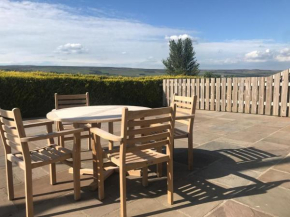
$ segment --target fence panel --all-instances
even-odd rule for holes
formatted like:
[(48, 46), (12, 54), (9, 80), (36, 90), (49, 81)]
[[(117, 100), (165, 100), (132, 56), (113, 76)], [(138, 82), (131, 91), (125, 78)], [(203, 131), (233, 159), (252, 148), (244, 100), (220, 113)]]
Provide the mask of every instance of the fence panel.
[(282, 116), (283, 117), (290, 117), (290, 71), (289, 69), (268, 77), (228, 78), (211, 78), (183, 79), (167, 79), (163, 80), (163, 105), (166, 106), (171, 104), (173, 94), (185, 96), (197, 96), (197, 109), (205, 110), (234, 112), (254, 114)]

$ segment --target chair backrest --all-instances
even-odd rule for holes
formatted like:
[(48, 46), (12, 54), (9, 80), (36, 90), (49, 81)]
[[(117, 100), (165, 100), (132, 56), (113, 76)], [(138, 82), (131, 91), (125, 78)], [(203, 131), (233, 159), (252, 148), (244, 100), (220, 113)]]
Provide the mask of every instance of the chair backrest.
[[(176, 117), (181, 116), (191, 115), (195, 115), (196, 110), (197, 96), (188, 97), (182, 96), (178, 96), (174, 94), (172, 103), (175, 104), (176, 104)], [(176, 120), (176, 122), (179, 122), (188, 125), (188, 129), (189, 131), (192, 129), (194, 120), (194, 116), (193, 118), (187, 118), (180, 120)]]
[(123, 108), (122, 117), (121, 130), (121, 134), (123, 141), (120, 150), (120, 155), (123, 155), (127, 152), (131, 152), (140, 150), (156, 148), (166, 146), (169, 148), (173, 146), (174, 126), (175, 116), (175, 110), (176, 106), (172, 107), (159, 108), (137, 111), (130, 111), (126, 108)]
[(60, 95), (56, 93), (55, 94), (55, 109), (60, 109), (74, 107), (85, 106), (89, 106), (89, 94), (88, 92), (85, 94), (65, 95)]
[(18, 108), (15, 108), (11, 111), (0, 109), (0, 129), (1, 139), (5, 149), (6, 154), (12, 153), (11, 152), (11, 148), (21, 152), (23, 151), (22, 142), (21, 144), (20, 138), (24, 137), (26, 136), (24, 128), (20, 110)]

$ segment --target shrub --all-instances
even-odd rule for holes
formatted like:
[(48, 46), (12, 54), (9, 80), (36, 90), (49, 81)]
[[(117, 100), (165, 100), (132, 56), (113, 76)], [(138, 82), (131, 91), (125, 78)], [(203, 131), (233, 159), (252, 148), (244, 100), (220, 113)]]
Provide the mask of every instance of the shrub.
[(65, 94), (76, 94), (88, 92), (90, 93), (90, 105), (133, 105), (151, 107), (162, 107), (162, 79), (171, 77), (167, 76), (131, 77), (117, 77), (75, 74), (66, 74), (35, 72), (10, 72), (0, 71), (0, 107), (4, 109), (11, 109), (17, 107), (21, 109), (23, 117), (43, 117), (54, 108), (54, 93)]

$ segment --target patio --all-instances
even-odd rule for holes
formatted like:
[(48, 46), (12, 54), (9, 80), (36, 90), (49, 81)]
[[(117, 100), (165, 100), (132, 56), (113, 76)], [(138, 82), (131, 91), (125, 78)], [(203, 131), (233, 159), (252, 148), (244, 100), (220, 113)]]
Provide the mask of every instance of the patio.
[[(153, 166), (149, 178), (149, 187), (142, 187), (140, 178), (132, 176), (128, 177), (127, 189), (128, 203), (128, 216), (193, 216), (197, 217), (206, 216), (210, 217), (219, 216), (258, 216), (262, 217), (273, 216), (289, 216), (290, 210), (289, 202), (290, 198), (290, 118), (234, 113), (207, 111), (198, 110), (195, 121), (194, 130), (194, 170), (190, 172), (187, 169), (187, 140), (175, 140), (174, 161), (174, 206), (167, 205), (166, 184), (166, 178), (156, 178)], [(52, 187), (49, 183), (49, 167), (44, 167), (33, 170), (33, 181), (34, 207), (36, 216), (119, 216), (119, 180), (118, 173), (114, 174), (105, 181), (105, 198), (102, 202), (97, 199), (97, 192), (93, 192), (87, 187), (93, 179), (88, 175), (82, 176), (82, 192), (80, 201), (75, 202), (73, 197), (72, 174), (68, 174), (68, 167), (63, 164), (57, 164), (57, 184)], [(0, 210), (1, 216), (25, 216), (24, 179), (23, 171), (18, 167), (14, 167), (15, 201), (8, 201), (6, 193), (4, 154), (3, 147), (1, 143), (0, 154)], [(92, 167), (92, 153), (87, 150), (86, 139), (82, 147), (82, 167)], [(27, 128), (28, 135), (45, 132), (45, 128), (37, 128), (37, 132)], [(119, 134), (120, 128), (120, 123), (114, 123), (115, 134)], [(32, 143), (32, 148), (41, 146), (41, 142)], [(101, 128), (106, 129), (107, 123)], [(28, 120), (32, 122), (36, 120)]]

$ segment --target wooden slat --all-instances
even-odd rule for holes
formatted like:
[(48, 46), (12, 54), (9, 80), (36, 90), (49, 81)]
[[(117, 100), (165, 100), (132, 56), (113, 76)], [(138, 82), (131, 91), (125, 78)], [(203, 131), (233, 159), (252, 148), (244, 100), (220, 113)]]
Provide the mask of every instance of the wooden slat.
[(238, 78), (233, 78), (233, 88), (232, 97), (233, 101), (232, 112), (237, 112), (238, 110)]
[(178, 113), (179, 112), (189, 114), (191, 113), (191, 109), (186, 109), (177, 107), (176, 109)]
[(187, 97), (191, 97), (192, 96), (191, 93), (191, 79), (187, 79), (187, 85), (186, 89), (187, 93), (186, 95)]
[(18, 132), (14, 127), (12, 128), (5, 125), (2, 125), (2, 129), (8, 133), (12, 135), (18, 136)]
[(8, 111), (6, 110), (0, 109), (0, 116), (5, 117), (10, 119), (14, 119), (14, 115), (12, 111)]
[(166, 85), (166, 81), (167, 80), (163, 79), (163, 87), (162, 85), (163, 89), (163, 96), (162, 94), (163, 98), (163, 102), (162, 105), (165, 106), (167, 106), (166, 93), (167, 90)]
[(210, 97), (210, 110), (213, 111), (215, 110), (215, 78), (211, 78), (210, 89), (210, 93), (211, 91), (210, 95), (211, 99)]
[(58, 109), (70, 108), (84, 106), (82, 105), (78, 104), (80, 105), (60, 105), (59, 104)]
[(172, 108), (170, 107), (164, 107), (162, 108), (158, 108), (145, 110), (133, 111), (128, 111), (128, 120), (137, 119), (144, 118), (142, 117), (156, 116), (160, 115), (169, 114), (172, 110)]
[(163, 131), (171, 128), (171, 125), (169, 124), (164, 124), (166, 125), (162, 124), (164, 125), (156, 126), (144, 127), (144, 128), (128, 130), (127, 133), (128, 136), (132, 136), (142, 134), (146, 135), (147, 133), (147, 135), (153, 132), (161, 132)]
[(174, 92), (177, 96), (178, 94), (178, 79), (174, 79)]
[(273, 101), (273, 115), (278, 116), (279, 114), (279, 106), (280, 98), (279, 100), (280, 96), (280, 77), (281, 77), (280, 73), (278, 73), (274, 75), (274, 84)]
[(190, 102), (192, 101), (192, 98), (190, 97), (181, 96), (175, 95), (175, 100), (177, 101)]
[(226, 109), (226, 78), (222, 78), (221, 81), (222, 86), (221, 87), (221, 111), (225, 111)]
[(20, 144), (20, 140), (18, 136), (12, 135), (6, 132), (4, 132), (4, 135), (6, 139), (11, 141), (17, 144)]
[(196, 94), (196, 85), (195, 87), (196, 83), (196, 81), (195, 83), (196, 79), (191, 79), (191, 96), (195, 96)]
[(220, 90), (221, 86), (220, 82), (220, 78), (216, 78), (216, 111), (220, 111), (220, 93), (221, 95)]
[(164, 146), (168, 144), (170, 142), (167, 140), (161, 140), (163, 141), (159, 141), (151, 143), (144, 144), (131, 147), (127, 148), (127, 150), (125, 151), (129, 152), (133, 152), (138, 150), (142, 150), (156, 148)]
[(244, 78), (238, 78), (239, 88), (239, 102), (238, 111), (239, 113), (243, 113), (244, 111)]
[(258, 110), (258, 114), (264, 114), (264, 100), (265, 84), (265, 78), (263, 77), (259, 77), (259, 99)]
[(204, 92), (205, 88), (205, 79), (203, 78), (201, 79), (200, 94), (200, 99), (201, 97), (200, 105), (200, 109), (204, 110), (202, 109), (204, 109), (205, 100), (204, 95), (205, 97), (205, 90)]
[(128, 138), (126, 142), (128, 145), (137, 144), (135, 143), (140, 143), (158, 140), (165, 139), (170, 136), (170, 133), (168, 132), (163, 132), (165, 133), (160, 133), (152, 135), (144, 136), (136, 138), (129, 139)]
[(16, 127), (16, 125), (15, 121), (9, 120), (2, 117), (0, 119), (3, 124), (9, 127)]
[(200, 80), (198, 77), (196, 80), (196, 89), (197, 103), (196, 102), (197, 107), (195, 108), (200, 109)]
[(170, 93), (170, 80), (168, 79), (166, 79), (166, 94), (167, 104), (164, 106), (170, 106), (170, 96), (171, 98)]
[(182, 79), (182, 96), (187, 96), (187, 92), (186, 90), (187, 86), (187, 82), (186, 84), (187, 79)]
[(251, 113), (253, 114), (257, 114), (257, 103), (258, 99), (257, 101), (258, 97), (258, 79), (257, 77), (253, 77), (251, 78), (252, 88), (252, 98)]
[(128, 121), (128, 127), (143, 126), (149, 126), (153, 124), (168, 122), (171, 120), (171, 117), (164, 117), (162, 118), (145, 120), (142, 120)]
[(58, 95), (58, 99), (62, 100), (63, 99), (68, 99), (66, 100), (73, 99), (86, 99), (86, 94), (78, 94), (74, 95)]
[(210, 101), (210, 95), (209, 97), (210, 93), (210, 85), (209, 78), (207, 78), (206, 80), (206, 84), (205, 99), (205, 109), (207, 110), (211, 110), (209, 109)]
[(287, 108), (288, 92), (289, 75), (289, 70), (284, 70), (282, 73), (282, 85), (281, 102), (281, 111), (280, 113), (282, 117), (285, 117), (287, 114)]
[(273, 77), (272, 75), (268, 77), (267, 76), (266, 91), (266, 99), (265, 114), (267, 115), (271, 115), (272, 101), (272, 94), (273, 90), (272, 92), (273, 85), (272, 87), (273, 81)]
[(21, 145), (15, 142), (13, 142), (9, 140), (6, 139), (6, 144), (12, 148), (20, 152), (22, 152), (22, 148)]
[(250, 78), (246, 78), (245, 81), (245, 96), (244, 94), (245, 98), (245, 113), (250, 113), (250, 109), (251, 97), (251, 80)]
[(174, 79), (170, 79), (170, 105), (171, 105), (173, 101), (174, 91), (175, 90), (174, 86), (175, 82), (174, 84)]
[(59, 105), (67, 105), (74, 104), (72, 105), (77, 104), (85, 104), (86, 106), (86, 100), (59, 100)]
[(231, 112), (232, 102), (232, 97), (231, 99), (232, 95), (232, 80), (231, 78), (227, 78), (227, 104), (226, 108), (227, 112)]
[(188, 103), (188, 104), (180, 102), (175, 102), (176, 106), (181, 107), (189, 108), (190, 109), (192, 107), (191, 104)]
[(182, 79), (177, 79), (178, 83), (178, 90), (177, 94), (180, 95), (182, 95)]

